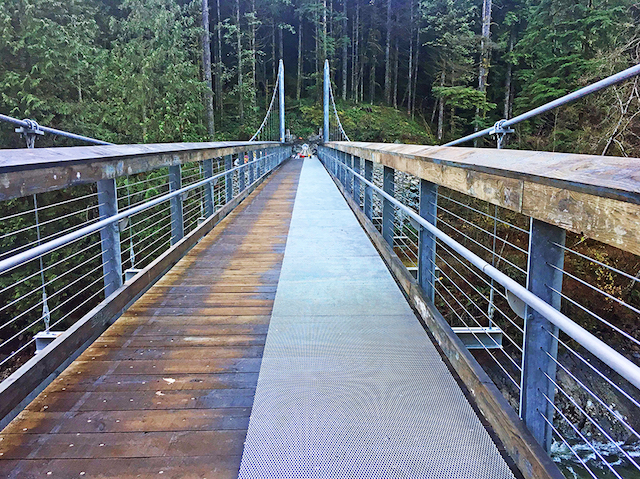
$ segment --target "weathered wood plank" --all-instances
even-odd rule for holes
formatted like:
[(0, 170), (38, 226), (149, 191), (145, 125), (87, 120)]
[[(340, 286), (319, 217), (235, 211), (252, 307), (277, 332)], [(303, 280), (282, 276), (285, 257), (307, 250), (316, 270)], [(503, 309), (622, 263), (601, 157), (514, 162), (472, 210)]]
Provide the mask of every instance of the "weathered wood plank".
[[(115, 477), (157, 476), (160, 470), (172, 470), (175, 477), (237, 477), (242, 451), (283, 254), (273, 250), (286, 239), (300, 167), (299, 161), (287, 164), (261, 188), (225, 218), (177, 263), (175, 268), (158, 280), (138, 301), (20, 413), (0, 434), (0, 476), (15, 475), (74, 477), (82, 472), (105, 476), (93, 466), (100, 463)], [(254, 263), (248, 263), (244, 253), (245, 247), (254, 250)], [(261, 214), (269, 218), (268, 227), (261, 227)], [(253, 221), (236, 221), (245, 218), (248, 210)], [(183, 284), (186, 278), (197, 283), (192, 286)], [(241, 274), (250, 266), (251, 274)]]
[[(198, 241), (210, 232), (208, 243), (216, 241), (222, 231), (247, 205), (242, 205), (238, 210), (234, 210), (243, 200), (257, 189), (261, 191), (262, 184), (257, 183), (239, 195), (213, 215), (205, 222), (145, 268), (132, 280), (128, 282), (75, 323), (48, 347), (26, 363), (0, 384), (0, 420), (2, 421), (44, 382), (51, 381), (78, 351), (84, 349), (90, 344), (144, 292), (168, 271), (182, 258), (183, 262), (189, 264), (194, 262), (194, 258), (183, 258), (185, 254), (195, 245), (193, 256), (197, 257), (202, 255), (203, 244), (198, 245)], [(219, 314), (237, 314), (232, 310), (220, 307)], [(172, 285), (172, 278), (161, 278), (159, 284)], [(197, 281), (211, 284), (211, 277)], [(254, 314), (266, 314), (263, 307), (262, 313), (250, 313), (244, 312), (243, 316)], [(167, 308), (166, 315), (176, 314)], [(219, 229), (213, 229), (217, 224)], [(259, 284), (258, 279), (253, 284)]]
[(178, 143), (65, 147), (0, 150), (0, 201), (32, 194), (55, 190), (81, 184), (94, 183), (98, 180), (139, 173), (168, 166), (221, 157), (225, 155), (257, 150), (280, 145), (272, 142), (209, 142), (207, 143)]
[(640, 159), (528, 151), (350, 142), (332, 142), (328, 146), (411, 174), (465, 194), (561, 227), (635, 254), (640, 254), (640, 233), (637, 228), (640, 211)]

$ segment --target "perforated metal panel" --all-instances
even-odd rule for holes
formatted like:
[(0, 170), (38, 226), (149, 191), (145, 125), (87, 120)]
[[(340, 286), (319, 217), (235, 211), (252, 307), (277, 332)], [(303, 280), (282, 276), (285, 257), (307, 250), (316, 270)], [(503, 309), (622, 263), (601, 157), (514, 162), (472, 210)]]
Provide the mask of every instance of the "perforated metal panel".
[(396, 284), (335, 186), (317, 160), (309, 158), (303, 167), (266, 345), (240, 471), (240, 478), (509, 478), (514, 477), (414, 315)]

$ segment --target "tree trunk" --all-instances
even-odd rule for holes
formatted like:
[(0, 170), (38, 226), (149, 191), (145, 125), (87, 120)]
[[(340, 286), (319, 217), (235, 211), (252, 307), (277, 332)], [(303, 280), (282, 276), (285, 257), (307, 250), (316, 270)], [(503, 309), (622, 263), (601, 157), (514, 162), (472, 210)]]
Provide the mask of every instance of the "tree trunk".
[(206, 85), (205, 94), (205, 105), (207, 120), (207, 128), (210, 140), (214, 141), (215, 133), (213, 97), (212, 82), (211, 59), (210, 37), (209, 16), (209, 7), (208, 0), (202, 0), (202, 20), (203, 32), (202, 37), (203, 51), (202, 49), (204, 77)]
[(252, 33), (251, 43), (252, 57), (252, 103), (255, 108), (257, 101), (256, 94), (257, 96), (256, 71), (257, 60), (256, 45), (256, 30), (257, 14), (255, 6), (255, 0), (252, 0), (251, 4), (252, 8), (252, 23), (251, 27)]
[[(504, 105), (503, 116), (505, 120), (510, 118), (511, 97), (512, 83), (512, 63), (510, 58), (507, 63), (507, 68), (505, 82), (505, 88)], [(513, 32), (510, 36), (509, 50), (509, 54), (511, 54), (513, 50), (514, 43)]]
[(327, 54), (327, 1), (323, 0), (323, 12), (322, 10), (323, 18), (322, 22), (323, 26), (322, 46), (323, 50), (322, 64), (324, 64), (324, 60), (328, 59)]
[[(444, 112), (444, 103), (442, 95), (439, 99), (438, 121), (437, 134), (438, 140), (442, 140), (443, 136)], [(444, 87), (445, 80), (445, 76), (446, 64), (443, 64), (440, 81), (440, 87)]]
[(411, 105), (413, 78), (413, 39), (414, 17), (414, 4), (413, 0), (411, 0), (410, 9), (410, 44), (408, 64), (407, 102), (407, 114), (410, 115), (412, 110)]
[(354, 45), (352, 59), (352, 87), (356, 104), (359, 99), (359, 38), (360, 28), (359, 24), (360, 20), (360, 7), (359, 0), (356, 0), (356, 15), (353, 30)]
[(347, 7), (347, 0), (343, 0), (343, 17), (342, 42), (342, 97), (343, 101), (346, 100), (347, 94), (347, 81), (348, 59), (348, 30)]
[(216, 28), (217, 38), (217, 52), (216, 69), (217, 73), (216, 78), (216, 107), (220, 113), (220, 117), (222, 117), (223, 108), (222, 87), (222, 52), (221, 29), (220, 2), (220, 0), (216, 0), (217, 10), (217, 24)]
[(300, 13), (299, 16), (298, 43), (298, 63), (297, 78), (296, 97), (299, 102), (301, 95), (302, 84), (303, 64), (302, 52), (303, 40), (303, 35), (302, 16)]
[(278, 64), (276, 57), (277, 57), (276, 50), (276, 21), (273, 17), (272, 26), (272, 78), (274, 85), (277, 77), (277, 69), (276, 65)]
[(375, 67), (376, 67), (374, 58), (370, 58), (370, 71), (369, 84), (370, 102), (373, 106), (374, 103), (375, 97)]
[(394, 69), (393, 92), (393, 105), (396, 110), (398, 109), (398, 104), (397, 100), (398, 94), (398, 68), (399, 56), (398, 41), (397, 36), (394, 41), (395, 42), (394, 49)]
[(385, 61), (385, 73), (384, 94), (385, 102), (390, 105), (391, 102), (391, 66), (390, 62), (391, 24), (391, 6), (392, 0), (387, 0), (386, 27)]
[(241, 33), (240, 26), (240, 1), (236, 0), (236, 14), (237, 36), (237, 50), (238, 66), (237, 64), (238, 72), (238, 90), (239, 104), (238, 104), (240, 120), (243, 121), (244, 119), (243, 89), (242, 55)]
[[(483, 0), (482, 15), (481, 48), (480, 47), (481, 52), (478, 82), (478, 89), (481, 93), (486, 94), (488, 71), (489, 73), (490, 57), (490, 30), (491, 18), (492, 0)], [(478, 121), (480, 118), (480, 110), (476, 107), (476, 124), (473, 131), (478, 131), (479, 129)], [(479, 140), (475, 139), (474, 142), (474, 146), (477, 146)]]
[(419, 64), (420, 40), (420, 30), (418, 27), (416, 37), (415, 62), (415, 66), (413, 76), (412, 98), (411, 103), (411, 115), (414, 119), (417, 87), (417, 83)]
[[(333, 0), (329, 0), (329, 12), (328, 19), (329, 25), (328, 38), (334, 38), (333, 33)], [(330, 64), (331, 62), (332, 57), (330, 54)], [(335, 49), (333, 53), (335, 54)]]

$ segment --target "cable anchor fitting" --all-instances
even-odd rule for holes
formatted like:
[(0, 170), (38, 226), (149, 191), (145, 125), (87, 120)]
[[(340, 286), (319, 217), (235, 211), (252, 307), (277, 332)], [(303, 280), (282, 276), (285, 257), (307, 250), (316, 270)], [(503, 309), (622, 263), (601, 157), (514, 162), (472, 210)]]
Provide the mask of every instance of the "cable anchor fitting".
[(497, 144), (497, 148), (500, 149), (503, 147), (503, 143), (505, 138), (507, 134), (515, 132), (516, 131), (510, 128), (505, 128), (504, 125), (507, 121), (505, 118), (496, 122), (493, 127), (489, 133), (489, 135), (496, 136)]
[(35, 140), (37, 137), (37, 135), (44, 135), (44, 131), (40, 129), (39, 125), (36, 121), (28, 119), (22, 120), (28, 125), (25, 127), (20, 127), (15, 129), (15, 132), (20, 134), (25, 139), (27, 148), (35, 148)]

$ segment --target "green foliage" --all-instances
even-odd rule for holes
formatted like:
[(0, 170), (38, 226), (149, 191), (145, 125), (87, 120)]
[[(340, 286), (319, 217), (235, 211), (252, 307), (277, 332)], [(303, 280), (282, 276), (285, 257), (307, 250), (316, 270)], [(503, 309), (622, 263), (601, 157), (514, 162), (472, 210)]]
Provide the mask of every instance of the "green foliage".
[[(403, 112), (386, 106), (353, 103), (338, 101), (337, 110), (346, 133), (351, 138), (361, 141), (392, 142), (422, 144), (433, 144), (435, 140), (425, 125), (413, 120)], [(322, 107), (316, 102), (308, 100), (303, 100), (293, 109), (287, 112), (286, 122), (295, 134), (304, 138), (317, 134), (322, 123)]]
[(432, 91), (437, 98), (442, 98), (446, 105), (466, 110), (474, 109), (478, 108), (482, 112), (488, 111), (496, 107), (496, 104), (488, 102), (485, 94), (471, 87), (456, 86), (452, 87), (434, 87)]

